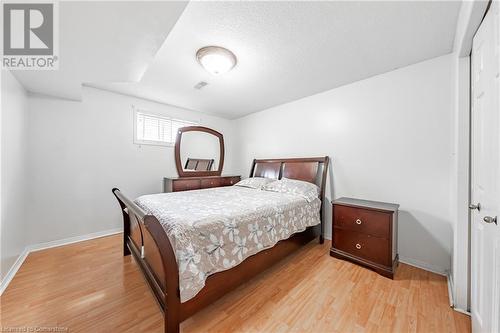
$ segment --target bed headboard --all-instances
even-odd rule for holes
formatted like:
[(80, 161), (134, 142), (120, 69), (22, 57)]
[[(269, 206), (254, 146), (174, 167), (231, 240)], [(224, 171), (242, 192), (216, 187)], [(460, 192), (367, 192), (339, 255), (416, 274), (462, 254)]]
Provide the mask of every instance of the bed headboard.
[(316, 184), (320, 189), (319, 198), (323, 201), (326, 183), (327, 172), (329, 163), (329, 156), (324, 157), (304, 158), (268, 159), (254, 159), (250, 174), (250, 177), (262, 177), (278, 179), (284, 178), (295, 179), (310, 182)]

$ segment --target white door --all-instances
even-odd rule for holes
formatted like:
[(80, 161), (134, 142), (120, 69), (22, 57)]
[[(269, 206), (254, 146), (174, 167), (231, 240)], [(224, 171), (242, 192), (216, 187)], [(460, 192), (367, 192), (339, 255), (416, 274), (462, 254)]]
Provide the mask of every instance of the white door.
[(500, 229), (495, 220), (500, 213), (500, 134), (500, 98), (500, 42), (499, 7), (495, 0), (473, 39), (472, 58), (472, 139), (471, 189), (471, 309), (473, 332), (499, 332), (500, 302)]

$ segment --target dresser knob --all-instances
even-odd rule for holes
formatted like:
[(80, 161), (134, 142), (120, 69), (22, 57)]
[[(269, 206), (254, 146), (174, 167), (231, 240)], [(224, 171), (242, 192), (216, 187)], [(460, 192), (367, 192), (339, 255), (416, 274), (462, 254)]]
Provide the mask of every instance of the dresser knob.
[(356, 224), (361, 225), (362, 223), (363, 222), (359, 219), (356, 219), (355, 223), (356, 221)]
[(357, 250), (358, 248), (358, 250), (361, 249), (361, 246), (358, 242), (355, 246)]

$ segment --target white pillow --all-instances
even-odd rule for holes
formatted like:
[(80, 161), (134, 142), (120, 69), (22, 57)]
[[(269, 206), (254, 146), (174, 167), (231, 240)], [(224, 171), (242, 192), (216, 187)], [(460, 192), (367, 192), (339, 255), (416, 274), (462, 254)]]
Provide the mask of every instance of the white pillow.
[(262, 189), (265, 185), (275, 181), (275, 179), (266, 178), (262, 177), (251, 177), (242, 180), (234, 185), (237, 186), (252, 188), (257, 189)]
[(305, 198), (309, 202), (313, 201), (316, 198), (318, 198), (319, 192), (319, 187), (315, 184), (303, 181), (291, 179), (283, 178), (281, 180), (275, 181), (270, 183), (263, 187), (263, 190), (270, 191), (285, 193), (292, 193), (297, 194)]

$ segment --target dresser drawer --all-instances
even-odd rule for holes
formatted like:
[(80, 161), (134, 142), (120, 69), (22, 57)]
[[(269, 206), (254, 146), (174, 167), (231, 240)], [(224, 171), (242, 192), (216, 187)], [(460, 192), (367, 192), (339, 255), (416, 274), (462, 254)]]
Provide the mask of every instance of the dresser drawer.
[(235, 184), (240, 181), (241, 177), (239, 176), (207, 176), (203, 177), (195, 177), (173, 178), (169, 178), (165, 177), (163, 181), (163, 190), (165, 193), (183, 191), (202, 189), (208, 188), (212, 188), (224, 186), (230, 186)]
[(200, 180), (198, 179), (178, 179), (180, 180), (175, 180), (172, 185), (173, 189), (174, 192), (191, 190), (200, 189)]
[(378, 237), (387, 239), (391, 237), (390, 224), (391, 226), (392, 213), (388, 213), (360, 208), (347, 206), (335, 205), (334, 208), (334, 226), (345, 229)]
[(231, 186), (235, 184), (240, 181), (240, 177), (225, 177), (221, 178), (221, 185), (219, 186)]
[(201, 188), (208, 188), (217, 187), (221, 186), (221, 179), (219, 178), (210, 178), (206, 179), (201, 179)]
[(363, 259), (372, 262), (389, 267), (392, 266), (392, 260), (389, 245), (390, 247), (389, 240), (372, 236), (354, 231), (346, 230), (335, 228), (334, 231), (333, 247), (340, 250), (348, 253), (352, 255)]

